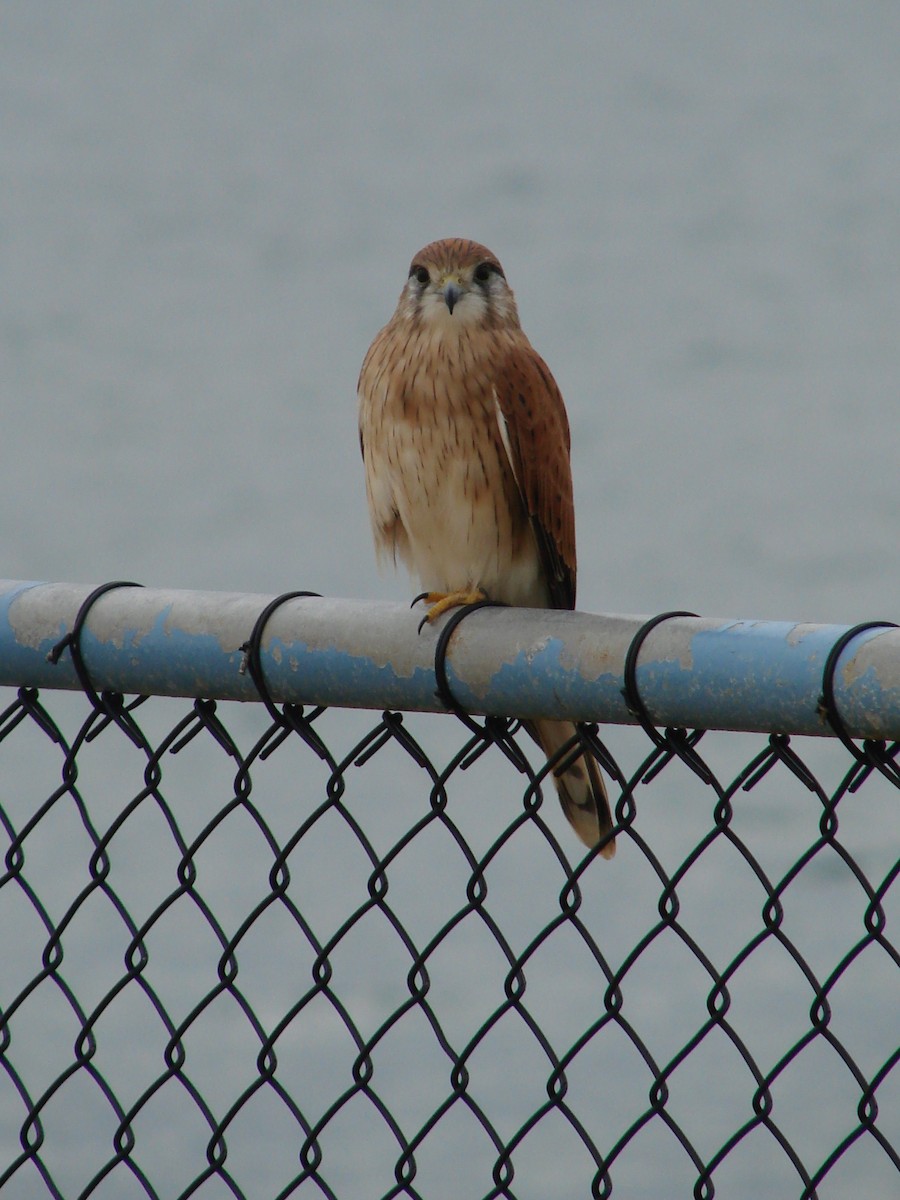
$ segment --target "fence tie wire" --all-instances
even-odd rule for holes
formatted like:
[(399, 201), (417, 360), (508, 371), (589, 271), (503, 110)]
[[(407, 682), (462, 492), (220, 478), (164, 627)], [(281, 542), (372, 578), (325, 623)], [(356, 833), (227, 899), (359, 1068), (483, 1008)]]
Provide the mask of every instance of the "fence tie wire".
[(129, 708), (141, 702), (142, 697), (126, 707), (122, 694), (110, 689), (105, 689), (99, 693), (94, 686), (84, 660), (81, 645), (81, 638), (92, 607), (103, 595), (120, 588), (143, 588), (142, 584), (131, 581), (110, 581), (94, 589), (85, 599), (78, 610), (72, 629), (55, 644), (47, 655), (47, 661), (56, 666), (67, 648), (70, 653), (76, 674), (82, 689), (90, 701), (100, 720), (83, 734), (86, 741), (94, 740), (111, 722), (115, 722), (126, 734), (135, 746), (143, 748), (144, 742), (139, 729), (129, 714)]
[(102, 596), (113, 590), (124, 587), (140, 587), (144, 585), (131, 581), (110, 581), (94, 589), (85, 599), (78, 611), (72, 629), (54, 645), (48, 654), (47, 659), (51, 664), (56, 665), (65, 649), (69, 648), (81, 686), (87, 695), (97, 697), (92, 685), (81, 654), (80, 640), (86, 621), (93, 606)]
[[(527, 773), (530, 767), (512, 735), (519, 722), (509, 718), (487, 716), (481, 724), (467, 712), (453, 692), (449, 682), (447, 662), (447, 654), (452, 637), (459, 625), (473, 612), (487, 608), (507, 608), (506, 604), (488, 598), (458, 607), (453, 611), (442, 626), (435, 645), (434, 664), (437, 697), (448, 711), (452, 713), (472, 732), (476, 739), (469, 754), (461, 764), (461, 769), (466, 770), (492, 745), (498, 746), (513, 765), (522, 773)], [(419, 625), (420, 633), (426, 622), (426, 617)], [(417, 597), (414, 603), (422, 597)]]
[(305, 590), (295, 590), (280, 594), (264, 606), (256, 619), (249, 638), (239, 648), (243, 655), (239, 669), (240, 674), (249, 673), (260, 696), (274, 720), (280, 722), (281, 716), (268, 688), (261, 660), (261, 644), (266, 625), (275, 611), (289, 601), (299, 598), (321, 598), (321, 593)]
[[(446, 657), (451, 639), (458, 626), (473, 612), (490, 607), (508, 607), (502, 603), (488, 598), (454, 609), (441, 628), (435, 647), (434, 662), (434, 669), (436, 680), (436, 694), (447, 710), (453, 713), (473, 732), (480, 734), (484, 731), (469, 715), (455, 696), (449, 683)], [(419, 632), (424, 626), (427, 616), (419, 626)]]
[(273, 722), (273, 726), (258, 748), (258, 755), (265, 762), (292, 732), (298, 734), (323, 761), (330, 762), (329, 751), (310, 724), (324, 709), (316, 708), (307, 716), (303, 705), (286, 703), (279, 708), (271, 694), (262, 664), (262, 641), (265, 629), (272, 615), (287, 602), (300, 598), (321, 598), (321, 593), (305, 590), (284, 592), (268, 603), (257, 616), (249, 638), (239, 648), (243, 655), (239, 668), (239, 674), (249, 673), (256, 689)]
[(672, 610), (658, 614), (643, 624), (634, 636), (627, 650), (624, 664), (622, 693), (629, 711), (635, 718), (657, 748), (658, 758), (650, 758), (642, 782), (650, 784), (673, 756), (683, 760), (705, 784), (713, 783), (713, 776), (704, 762), (694, 751), (694, 747), (703, 735), (703, 731), (688, 731), (682, 728), (668, 727), (663, 734), (659, 732), (641, 695), (637, 681), (637, 668), (640, 651), (646, 639), (653, 630), (668, 620), (683, 617), (698, 617), (696, 613), (684, 610)]
[(834, 682), (837, 666), (844, 649), (860, 634), (871, 629), (890, 629), (899, 627), (895, 623), (886, 621), (872, 621), (861, 623), (849, 629), (836, 640), (827, 658), (823, 671), (822, 690), (818, 707), (820, 714), (856, 760), (856, 766), (847, 780), (847, 792), (856, 792), (874, 768), (878, 769), (894, 782), (900, 782), (900, 772), (896, 760), (900, 744), (895, 741), (890, 748), (883, 740), (865, 739), (860, 750), (850, 736), (836, 703)]

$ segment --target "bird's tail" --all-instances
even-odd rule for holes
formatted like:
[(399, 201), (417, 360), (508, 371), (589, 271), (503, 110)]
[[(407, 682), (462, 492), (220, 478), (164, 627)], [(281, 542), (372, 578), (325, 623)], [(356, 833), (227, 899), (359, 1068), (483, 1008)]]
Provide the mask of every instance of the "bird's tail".
[[(567, 743), (572, 742), (569, 754), (562, 757), (563, 771), (554, 771), (554, 779), (563, 811), (581, 841), (591, 849), (612, 833), (613, 821), (605, 786), (596, 761), (587, 749), (572, 762), (571, 755), (575, 748), (576, 728), (571, 722), (540, 720), (529, 724), (528, 729), (549, 759), (558, 753)], [(615, 840), (610, 836), (600, 850), (602, 856), (610, 860), (615, 854)]]

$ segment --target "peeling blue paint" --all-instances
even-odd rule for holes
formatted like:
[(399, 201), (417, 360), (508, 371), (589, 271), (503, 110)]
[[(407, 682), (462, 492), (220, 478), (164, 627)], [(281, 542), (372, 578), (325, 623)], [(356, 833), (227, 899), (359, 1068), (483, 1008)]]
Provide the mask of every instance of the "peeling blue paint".
[(261, 657), (267, 683), (273, 690), (290, 690), (301, 704), (335, 703), (330, 697), (352, 694), (354, 702), (342, 701), (347, 706), (365, 708), (393, 708), (432, 709), (439, 706), (435, 703), (436, 687), (434, 673), (424, 668), (417, 669), (410, 675), (401, 675), (389, 664), (376, 664), (366, 657), (352, 654), (336, 647), (314, 648), (303, 642), (287, 643), (273, 638), (266, 646)]

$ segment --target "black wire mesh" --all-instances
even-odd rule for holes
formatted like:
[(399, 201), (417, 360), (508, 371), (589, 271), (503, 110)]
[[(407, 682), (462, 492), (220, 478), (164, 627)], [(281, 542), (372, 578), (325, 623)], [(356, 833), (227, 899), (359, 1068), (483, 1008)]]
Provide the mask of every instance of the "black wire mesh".
[(887, 926), (896, 904), (896, 746), (739, 735), (617, 729), (590, 735), (618, 800), (618, 857), (609, 865), (576, 845), (514, 721), (338, 713), (317, 709), (53, 693), (49, 699), (23, 687), (0, 717), (0, 815), (6, 843), (0, 889), (0, 1189), (4, 1197), (364, 1197), (779, 1196), (896, 1196), (900, 1163), (900, 1084), (896, 1030), (900, 958)]

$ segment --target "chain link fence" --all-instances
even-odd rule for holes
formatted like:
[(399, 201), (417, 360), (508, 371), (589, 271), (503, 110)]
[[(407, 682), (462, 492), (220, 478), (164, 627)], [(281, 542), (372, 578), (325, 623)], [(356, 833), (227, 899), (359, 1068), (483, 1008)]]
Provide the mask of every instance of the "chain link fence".
[[(515, 719), (341, 709), (274, 700), (261, 665), (262, 622), (242, 650), (243, 665), (262, 693), (259, 703), (137, 695), (95, 686), (82, 638), (86, 607), (49, 655), (74, 660), (82, 692), (12, 687), (0, 717), (0, 953), (0, 1193), (5, 1197), (391, 1198), (722, 1197), (892, 1197), (900, 1191), (900, 1075), (897, 1040), (900, 958), (888, 921), (897, 919), (897, 741), (850, 739), (833, 703), (838, 647), (825, 666), (821, 703), (836, 737), (657, 729), (635, 682), (644, 625), (624, 677), (632, 724), (585, 728), (616, 803), (618, 854), (610, 864), (577, 844), (559, 810), (549, 772)], [(45, 660), (46, 638), (30, 647)]]

